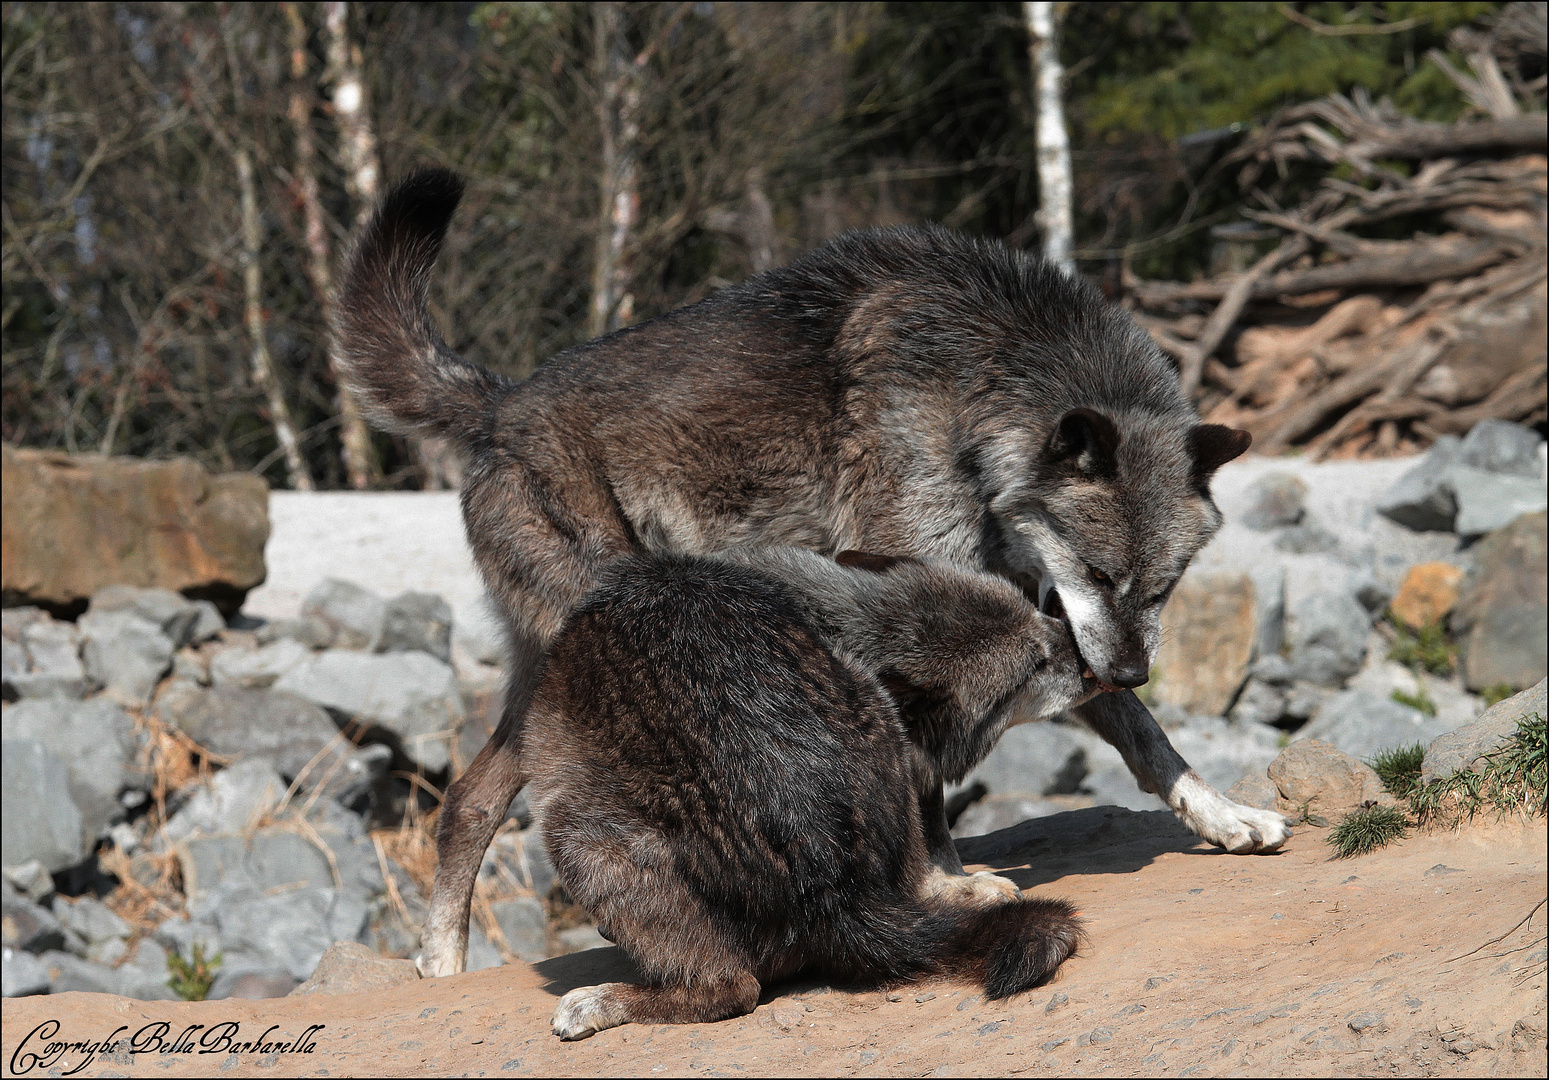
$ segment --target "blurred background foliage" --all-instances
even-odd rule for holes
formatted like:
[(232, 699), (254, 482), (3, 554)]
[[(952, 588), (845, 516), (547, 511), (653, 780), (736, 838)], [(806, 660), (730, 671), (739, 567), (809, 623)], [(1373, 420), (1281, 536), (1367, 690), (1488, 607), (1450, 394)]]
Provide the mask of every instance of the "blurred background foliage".
[[(436, 314), (452, 346), (479, 362), (519, 377), (587, 335), (609, 151), (603, 141), (612, 78), (632, 79), (631, 189), (639, 200), (622, 272), (637, 320), (671, 309), (793, 256), (847, 228), (931, 220), (1030, 249), (1039, 243), (1028, 42), (1020, 3), (631, 4), (615, 6), (620, 46), (612, 55), (600, 37), (600, 5), (549, 3), (345, 4), (344, 30), (365, 80), (365, 108), (385, 179), (433, 162), (465, 173), (470, 187), (433, 289)], [(3, 10), (3, 439), (14, 444), (154, 456), (191, 453), (215, 469), (249, 469), (286, 484), (269, 402), (254, 376), (252, 335), (244, 328), (242, 213), (236, 154), (255, 162), (264, 336), (310, 470), (319, 487), (344, 486), (338, 407), (306, 228), (306, 180), (314, 179), (333, 262), (363, 207), (333, 98), (341, 84), (322, 4), (75, 4), (7, 3)], [(1124, 268), (1143, 277), (1190, 279), (1208, 264), (1208, 226), (1235, 219), (1247, 195), (1221, 157), (1280, 107), (1360, 86), (1422, 119), (1454, 120), (1468, 103), (1427, 57), (1459, 26), (1490, 21), (1496, 3), (1099, 3), (1064, 4), (1061, 45), (1076, 179), (1078, 267), (1114, 294)], [(402, 440), (373, 435), (373, 486), (420, 486), (428, 475)], [(302, 162), (292, 110), (297, 97), (318, 158)], [(1262, 182), (1283, 202), (1301, 181), (1294, 170)], [(303, 27), (299, 76), (291, 33)]]

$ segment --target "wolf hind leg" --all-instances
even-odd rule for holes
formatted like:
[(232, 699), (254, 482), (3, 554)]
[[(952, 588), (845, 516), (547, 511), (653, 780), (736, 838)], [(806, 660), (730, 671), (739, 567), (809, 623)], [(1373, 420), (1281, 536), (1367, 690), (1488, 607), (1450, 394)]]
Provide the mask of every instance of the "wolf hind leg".
[(968, 904), (996, 904), (1018, 899), (1022, 895), (1019, 885), (1007, 878), (985, 870), (970, 874), (951, 874), (933, 865), (929, 870), (919, 893), (923, 899), (940, 899)]
[(437, 827), (438, 864), (426, 919), (417, 967), (423, 977), (439, 977), (460, 973), (465, 969), (471, 899), (482, 858), (514, 797), (527, 780), (519, 755), (529, 695), (524, 689), (508, 690), (499, 725), (464, 774), (448, 788)]
[(674, 1024), (707, 1023), (747, 1014), (756, 1007), (761, 989), (760, 983), (749, 973), (742, 973), (716, 980), (644, 986), (624, 983), (608, 983), (575, 989), (562, 996), (553, 1017), (552, 1026), (554, 1034), (567, 1041), (583, 1039), (601, 1030), (627, 1023), (659, 1023)]
[(1292, 834), (1290, 823), (1280, 814), (1241, 805), (1225, 798), (1204, 782), (1175, 750), (1148, 710), (1130, 690), (1100, 694), (1073, 710), (1099, 735), (1119, 750), (1141, 790), (1159, 795), (1192, 832), (1234, 854), (1266, 853), (1279, 849)]

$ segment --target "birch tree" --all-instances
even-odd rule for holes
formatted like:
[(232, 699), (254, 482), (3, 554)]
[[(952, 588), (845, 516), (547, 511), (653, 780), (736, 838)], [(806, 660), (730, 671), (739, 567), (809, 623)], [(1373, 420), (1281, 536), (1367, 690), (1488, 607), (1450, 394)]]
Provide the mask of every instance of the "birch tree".
[(1074, 264), (1070, 254), (1072, 247), (1072, 173), (1069, 141), (1065, 124), (1062, 101), (1063, 68), (1059, 60), (1055, 3), (1030, 1), (1023, 4), (1028, 31), (1037, 116), (1036, 133), (1040, 209), (1039, 215), (1044, 237), (1044, 257), (1068, 274), (1074, 274)]
[[(288, 23), (292, 82), (288, 113), (294, 130), (296, 157), (295, 183), (303, 211), (308, 276), (323, 316), (323, 325), (331, 327), (335, 321), (331, 266), (332, 253), (317, 178), (315, 142), (311, 124), (313, 93), (308, 81), (307, 26), (295, 2), (281, 4)], [(339, 414), (342, 457), (349, 486), (361, 491), (370, 488), (375, 470), (368, 430), (330, 340), (327, 356), (330, 370), (338, 390), (336, 406)]]
[(638, 64), (629, 55), (623, 3), (609, 2), (593, 6), (594, 62), (599, 84), (598, 112), (601, 134), (602, 164), (600, 182), (600, 214), (587, 335), (596, 336), (619, 328), (632, 322), (634, 301), (628, 287), (632, 275), (631, 242), (640, 212), (637, 149), (640, 131), (638, 117), (641, 91)]

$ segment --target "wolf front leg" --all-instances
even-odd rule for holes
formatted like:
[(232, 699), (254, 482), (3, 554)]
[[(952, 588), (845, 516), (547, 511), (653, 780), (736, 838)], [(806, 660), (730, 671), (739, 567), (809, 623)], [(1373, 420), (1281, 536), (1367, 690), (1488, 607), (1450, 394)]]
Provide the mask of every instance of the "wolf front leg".
[(1101, 694), (1072, 710), (1096, 733), (1119, 750), (1141, 790), (1159, 795), (1185, 825), (1201, 837), (1236, 855), (1276, 851), (1291, 835), (1290, 823), (1278, 813), (1249, 807), (1229, 801), (1204, 782), (1178, 753), (1143, 703), (1129, 690)]

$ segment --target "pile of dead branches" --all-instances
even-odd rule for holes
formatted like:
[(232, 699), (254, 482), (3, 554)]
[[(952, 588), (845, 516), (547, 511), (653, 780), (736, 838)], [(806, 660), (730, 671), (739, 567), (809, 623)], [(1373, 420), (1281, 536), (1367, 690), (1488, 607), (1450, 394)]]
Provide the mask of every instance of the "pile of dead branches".
[[(1315, 457), (1380, 456), (1415, 451), (1444, 433), (1462, 433), (1487, 416), (1540, 424), (1546, 412), (1546, 128), (1542, 76), (1528, 83), (1504, 74), (1488, 40), (1470, 55), (1472, 77), (1433, 55), (1484, 116), (1451, 124), (1423, 123), (1362, 95), (1335, 96), (1284, 111), (1236, 151), (1246, 191), (1267, 171), (1312, 165), (1327, 172), (1301, 204), (1284, 208), (1259, 190), (1264, 209), (1244, 213), (1279, 241), (1243, 271), (1189, 283), (1128, 281), (1128, 300), (1159, 345), (1178, 359), (1185, 387), (1208, 419), (1249, 429), (1265, 454), (1301, 447)], [(1419, 230), (1408, 240), (1369, 238), (1396, 221)]]

